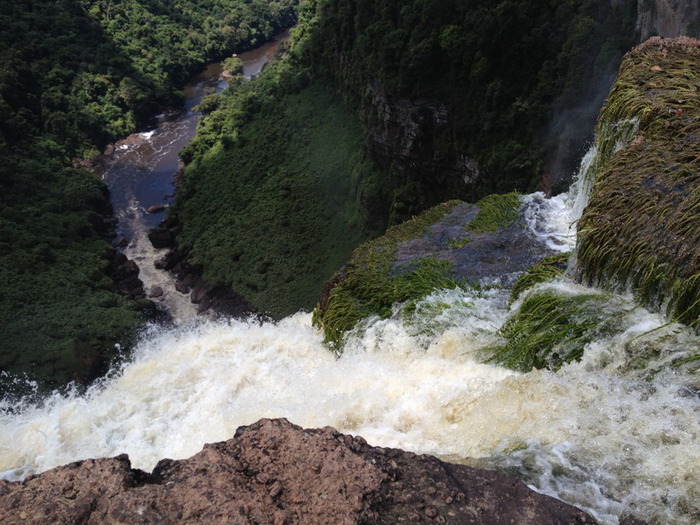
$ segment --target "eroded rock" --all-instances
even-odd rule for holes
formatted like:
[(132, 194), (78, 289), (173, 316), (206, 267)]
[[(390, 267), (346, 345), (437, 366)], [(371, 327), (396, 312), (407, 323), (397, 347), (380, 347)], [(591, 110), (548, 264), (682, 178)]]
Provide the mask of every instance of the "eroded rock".
[(86, 524), (125, 523), (199, 523), (342, 524), (449, 523), (472, 524), (595, 524), (594, 519), (581, 510), (550, 497), (535, 492), (507, 474), (445, 463), (433, 457), (369, 446), (362, 438), (341, 434), (332, 428), (305, 430), (283, 419), (273, 420), (264, 419), (252, 425), (239, 428), (233, 439), (205, 446), (201, 452), (186, 460), (161, 460), (150, 475), (132, 468), (127, 456), (83, 461), (60, 467), (18, 483), (0, 482), (0, 522), (9, 525), (23, 523)]

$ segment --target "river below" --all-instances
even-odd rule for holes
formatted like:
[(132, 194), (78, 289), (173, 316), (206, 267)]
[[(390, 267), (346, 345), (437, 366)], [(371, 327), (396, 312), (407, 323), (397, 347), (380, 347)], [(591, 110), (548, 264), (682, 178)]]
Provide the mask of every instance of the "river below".
[[(167, 251), (154, 249), (147, 237), (148, 232), (162, 221), (164, 210), (174, 201), (174, 179), (180, 167), (179, 153), (195, 135), (201, 115), (197, 108), (203, 97), (209, 94), (222, 91), (228, 86), (228, 80), (223, 71), (222, 63), (214, 63), (207, 67), (184, 87), (185, 101), (183, 110), (156, 115), (153, 128), (129, 136), (115, 144), (109, 155), (102, 176), (109, 188), (115, 215), (118, 221), (117, 238), (123, 238), (124, 253), (138, 264), (146, 292), (155, 301), (170, 312), (176, 322), (188, 320), (196, 316), (196, 306), (191, 303), (188, 295), (175, 290), (175, 282), (168, 273), (156, 269), (153, 263)], [(265, 64), (274, 57), (281, 43), (289, 39), (289, 32), (285, 31), (260, 47), (237, 55), (243, 63), (243, 76), (248, 80), (260, 74)]]

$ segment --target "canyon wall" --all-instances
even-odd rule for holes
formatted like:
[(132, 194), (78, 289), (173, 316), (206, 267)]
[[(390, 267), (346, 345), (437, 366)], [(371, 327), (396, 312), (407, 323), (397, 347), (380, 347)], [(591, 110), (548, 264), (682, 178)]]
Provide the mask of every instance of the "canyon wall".
[(665, 37), (690, 36), (695, 37), (700, 36), (700, 3), (690, 0), (638, 0), (638, 15), (636, 27), (640, 34), (640, 40), (643, 41), (654, 35)]

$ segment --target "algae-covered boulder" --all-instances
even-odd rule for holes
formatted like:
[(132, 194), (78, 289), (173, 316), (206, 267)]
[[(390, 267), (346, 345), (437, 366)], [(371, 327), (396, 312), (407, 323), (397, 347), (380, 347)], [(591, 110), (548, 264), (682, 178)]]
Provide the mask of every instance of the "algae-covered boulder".
[(337, 349), (345, 334), (364, 318), (373, 315), (388, 317), (394, 308), (401, 306), (410, 310), (416, 302), (437, 289), (464, 286), (496, 285), (510, 287), (520, 274), (554, 251), (534, 233), (524, 218), (526, 207), (539, 205), (514, 193), (502, 195), (491, 195), (476, 204), (452, 201), (434, 207), (404, 223), (389, 229), (383, 236), (362, 245), (354, 251), (351, 260), (325, 285), (319, 305), (314, 312), (314, 323), (323, 328), (327, 340)]
[(597, 145), (600, 156), (590, 201), (579, 224), (578, 264), (584, 281), (616, 289), (632, 288), (638, 299), (652, 308), (665, 308), (670, 319), (697, 326), (700, 309), (700, 43), (690, 38), (665, 39), (654, 37), (629, 52), (623, 60), (618, 78), (600, 115), (597, 127)]

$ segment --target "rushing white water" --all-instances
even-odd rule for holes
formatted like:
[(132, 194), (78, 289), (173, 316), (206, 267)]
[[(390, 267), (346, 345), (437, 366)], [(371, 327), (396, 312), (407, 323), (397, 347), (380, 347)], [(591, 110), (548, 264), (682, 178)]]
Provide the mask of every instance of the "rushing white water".
[[(212, 321), (166, 329), (153, 327), (145, 334), (129, 362), (83, 394), (55, 394), (40, 404), (19, 406), (0, 400), (0, 468), (5, 479), (18, 479), (74, 460), (128, 453), (135, 467), (150, 470), (162, 457), (185, 458), (199, 451), (204, 443), (229, 439), (238, 427), (265, 417), (283, 417), (306, 427), (333, 426), (343, 432), (362, 435), (373, 445), (396, 447), (463, 460), (513, 471), (535, 488), (591, 511), (603, 523), (614, 525), (622, 514), (631, 513), (657, 524), (694, 524), (700, 522), (700, 379), (693, 367), (672, 367), (678, 359), (697, 353), (700, 342), (694, 333), (634, 304), (630, 298), (600, 293), (603, 311), (616, 321), (615, 328), (587, 345), (582, 361), (568, 364), (556, 373), (543, 370), (521, 374), (486, 362), (500, 340), (499, 329), (520, 303), (508, 308), (508, 291), (494, 289), (437, 291), (419, 304), (409, 315), (398, 309), (389, 320), (369, 319), (351, 334), (339, 359), (323, 345), (321, 333), (311, 326), (310, 315), (302, 312), (279, 322)], [(531, 231), (556, 251), (572, 250), (576, 223), (585, 204), (585, 178), (581, 175), (573, 193), (546, 200), (540, 194), (524, 197), (524, 214)], [(551, 292), (568, 296), (598, 292), (564, 281), (537, 285)]]
[(574, 249), (576, 242), (577, 223), (586, 207), (593, 182), (593, 178), (589, 171), (593, 164), (596, 157), (597, 150), (593, 145), (583, 157), (579, 170), (574, 179), (569, 191), (547, 199), (543, 193), (539, 192), (523, 196), (523, 217), (530, 231), (550, 249), (556, 252), (566, 252)]
[[(698, 377), (665, 367), (655, 377), (630, 365), (636, 352), (651, 345), (658, 350), (660, 362), (680, 349), (698, 347), (697, 337), (677, 326), (664, 326), (663, 319), (616, 296), (610, 307), (627, 311), (616, 333), (590, 344), (581, 362), (569, 364), (557, 373), (537, 370), (523, 375), (484, 362), (490, 346), (500, 341), (497, 330), (507, 316), (507, 292), (496, 289), (485, 291), (442, 291), (429, 296), (410, 317), (398, 313), (388, 320), (370, 320), (353, 334), (339, 360), (322, 344), (322, 336), (310, 324), (310, 314), (299, 313), (276, 324), (238, 321), (216, 322), (169, 330), (152, 329), (138, 347), (132, 361), (84, 395), (54, 395), (40, 407), (30, 406), (10, 412), (7, 406), (0, 417), (0, 468), (10, 480), (79, 459), (128, 453), (135, 467), (149, 470), (163, 457), (185, 458), (199, 451), (204, 443), (231, 438), (237, 427), (264, 417), (285, 417), (308, 428), (331, 425), (344, 432), (362, 435), (372, 444), (397, 447), (455, 458), (477, 457), (485, 464), (514, 469), (531, 485), (592, 511), (605, 523), (616, 523), (618, 514), (631, 511), (652, 518), (653, 523), (695, 523), (700, 512), (700, 400), (690, 387)], [(550, 284), (568, 294), (591, 292), (571, 283)]]

